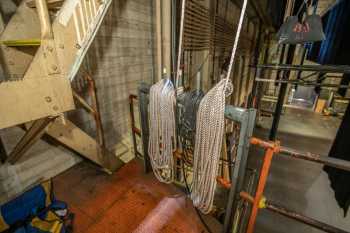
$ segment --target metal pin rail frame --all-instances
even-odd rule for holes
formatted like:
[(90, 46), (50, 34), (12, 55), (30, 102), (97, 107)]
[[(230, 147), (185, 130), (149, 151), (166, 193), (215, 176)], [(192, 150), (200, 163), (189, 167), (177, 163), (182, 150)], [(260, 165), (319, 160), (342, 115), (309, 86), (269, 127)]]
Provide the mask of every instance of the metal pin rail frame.
[[(256, 111), (255, 109), (248, 109), (240, 108), (229, 105), (225, 107), (225, 118), (240, 124), (240, 130), (238, 146), (236, 158), (234, 165), (229, 167), (231, 176), (230, 179), (232, 183), (227, 182), (227, 186), (226, 187), (230, 189), (223, 228), (223, 233), (229, 233), (231, 228), (232, 230), (233, 218), (232, 214), (237, 207), (240, 199), (240, 192), (243, 188), (244, 184), (244, 180), (250, 143), (250, 139), (252, 135), (255, 123)], [(148, 102), (149, 86), (145, 84), (142, 84), (139, 89), (139, 97), (131, 94), (129, 98), (130, 102), (130, 110), (131, 130), (134, 146), (135, 156), (139, 155), (144, 158), (144, 169), (146, 173), (152, 170), (151, 168), (147, 151), (148, 151), (148, 114), (147, 110), (148, 106)], [(134, 102), (137, 98), (139, 102), (139, 106), (141, 123), (141, 130), (135, 126), (135, 119)], [(143, 150), (143, 156), (137, 149), (137, 145), (136, 136), (140, 136), (142, 138)], [(173, 156), (182, 157), (176, 151)], [(218, 183), (223, 183), (222, 179), (218, 178)]]
[[(278, 64), (261, 64), (250, 67), (256, 68), (256, 74), (254, 78), (252, 93), (252, 97), (250, 103), (250, 107), (254, 107), (259, 109), (259, 100), (262, 95), (262, 91), (260, 83), (265, 82), (281, 83), (281, 87), (279, 93), (275, 111), (273, 115), (273, 119), (272, 126), (270, 131), (269, 140), (275, 140), (277, 135), (278, 127), (283, 108), (284, 101), (286, 93), (286, 88), (288, 84), (309, 86), (322, 87), (350, 88), (348, 85), (343, 85), (323, 84), (317, 81), (315, 82), (293, 80), (289, 80), (289, 75), (290, 71), (299, 71), (299, 75), (302, 72), (313, 72), (322, 76), (328, 73), (350, 74), (350, 66), (340, 65), (300, 65)], [(275, 80), (265, 79), (261, 78), (262, 71), (268, 69), (273, 70), (280, 72), (284, 71), (282, 80)]]
[(240, 192), (240, 196), (243, 200), (252, 204), (252, 208), (248, 224), (247, 233), (253, 233), (259, 209), (266, 209), (282, 215), (326, 232), (333, 233), (349, 233), (349, 232), (316, 220), (274, 204), (267, 200), (263, 195), (267, 179), (270, 171), (270, 167), (274, 155), (284, 155), (292, 158), (301, 159), (326, 165), (340, 169), (350, 171), (350, 162), (339, 159), (317, 155), (316, 154), (299, 152), (289, 148), (280, 146), (279, 142), (269, 142), (256, 138), (251, 138), (250, 143), (256, 145), (265, 149), (264, 159), (258, 182), (257, 188), (254, 196), (252, 196), (246, 192), (242, 191)]

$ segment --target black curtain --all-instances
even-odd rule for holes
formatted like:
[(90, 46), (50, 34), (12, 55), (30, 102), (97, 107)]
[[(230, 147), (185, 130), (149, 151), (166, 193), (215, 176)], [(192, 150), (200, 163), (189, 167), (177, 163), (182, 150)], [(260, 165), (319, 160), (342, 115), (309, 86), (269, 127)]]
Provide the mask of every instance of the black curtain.
[(335, 6), (326, 14), (322, 17), (323, 27), (326, 37), (325, 41), (314, 43), (311, 47), (311, 49), (308, 55), (308, 59), (316, 62), (320, 64), (346, 65), (350, 65), (350, 42), (350, 1), (346, 0), (341, 1)]
[(269, 0), (267, 6), (267, 12), (269, 15), (271, 19), (272, 25), (276, 30), (282, 25), (284, 17), (287, 0)]
[[(312, 45), (311, 50), (308, 55), (309, 59), (321, 64), (342, 65), (350, 65), (350, 1), (348, 0), (341, 1), (335, 6), (322, 18), (324, 30), (326, 36), (326, 40)], [(350, 206), (350, 172), (326, 166), (323, 168), (328, 174), (336, 199), (339, 205), (344, 211), (345, 216)], [(328, 156), (350, 161), (350, 104), (346, 111), (339, 129)], [(341, 84), (348, 85), (350, 80), (350, 75), (344, 73)], [(339, 88), (338, 93), (345, 97), (346, 89)]]
[[(344, 211), (344, 217), (349, 209), (350, 201), (350, 172), (327, 166), (325, 166), (324, 169), (328, 174), (331, 183), (331, 187), (334, 189), (335, 197), (339, 205)], [(350, 104), (348, 106), (337, 134), (329, 154), (330, 158), (331, 157), (337, 158), (350, 161)]]

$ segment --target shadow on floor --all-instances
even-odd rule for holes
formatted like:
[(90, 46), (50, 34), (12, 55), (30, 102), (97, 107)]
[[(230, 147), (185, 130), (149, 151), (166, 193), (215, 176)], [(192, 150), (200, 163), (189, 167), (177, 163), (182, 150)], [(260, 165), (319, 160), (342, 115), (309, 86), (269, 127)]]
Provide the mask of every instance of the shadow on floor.
[[(330, 187), (328, 178), (326, 174), (322, 169), (322, 165), (298, 159), (290, 158), (283, 155), (275, 155), (272, 164), (265, 191), (266, 198), (274, 203), (288, 208), (289, 209), (346, 230), (350, 230), (350, 218), (343, 218), (342, 211), (338, 206), (335, 200), (333, 191)], [(314, 153), (327, 156), (336, 133), (339, 121), (332, 119), (325, 123), (322, 116), (309, 112), (307, 117), (301, 112), (294, 112), (294, 115), (288, 114), (282, 116), (280, 130), (278, 134), (278, 139), (281, 143), (281, 145), (301, 151)], [(320, 231), (287, 218), (262, 209), (259, 213), (255, 230), (256, 233), (315, 233)], [(249, 160), (249, 166), (253, 168), (260, 169), (264, 151), (254, 146), (250, 149)], [(268, 129), (265, 122), (264, 128), (256, 128), (254, 135), (264, 139), (268, 138)]]

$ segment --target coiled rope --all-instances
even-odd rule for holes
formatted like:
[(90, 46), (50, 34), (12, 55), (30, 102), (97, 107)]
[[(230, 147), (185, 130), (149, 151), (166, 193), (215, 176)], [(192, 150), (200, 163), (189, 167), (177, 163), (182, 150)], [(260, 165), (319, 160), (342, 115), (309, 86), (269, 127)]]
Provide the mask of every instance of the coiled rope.
[[(177, 145), (175, 131), (175, 116), (176, 96), (175, 89), (172, 83), (169, 79), (163, 79), (151, 87), (150, 92), (150, 102), (149, 107), (150, 121), (149, 123), (150, 127), (149, 148), (148, 152), (150, 157), (152, 167), (155, 175), (159, 181), (166, 183), (172, 183), (174, 176), (174, 165), (173, 152)], [(180, 35), (179, 44), (177, 66), (176, 80), (179, 80), (180, 76), (180, 65), (182, 50), (183, 30), (186, 0), (182, 0), (181, 16)]]
[(191, 197), (195, 206), (207, 215), (213, 208), (214, 195), (217, 183), (216, 178), (219, 168), (219, 162), (224, 132), (224, 122), (225, 96), (229, 96), (232, 92), (233, 88), (230, 77), (241, 31), (247, 4), (247, 0), (245, 0), (242, 9), (238, 25), (236, 36), (233, 47), (230, 60), (229, 67), (226, 78), (222, 80), (207, 93), (201, 101), (197, 115), (196, 132), (194, 158), (193, 180)]
[(173, 181), (174, 173), (174, 165), (173, 152), (176, 147), (175, 122), (175, 106), (176, 102), (175, 89), (172, 83), (169, 79), (164, 79), (151, 86), (150, 93), (150, 97), (149, 110), (150, 118), (149, 124), (150, 128), (149, 147), (148, 151), (154, 173), (158, 180), (165, 183), (170, 183)]

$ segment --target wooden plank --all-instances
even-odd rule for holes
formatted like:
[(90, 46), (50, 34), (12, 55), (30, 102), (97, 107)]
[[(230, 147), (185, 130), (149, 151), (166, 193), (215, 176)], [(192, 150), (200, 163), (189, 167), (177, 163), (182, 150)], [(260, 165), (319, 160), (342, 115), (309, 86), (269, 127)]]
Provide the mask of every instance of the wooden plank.
[(323, 99), (318, 99), (317, 104), (315, 110), (316, 113), (320, 113), (320, 115), (323, 111), (326, 105), (326, 103), (327, 101)]
[(82, 97), (74, 91), (73, 92), (73, 96), (81, 105), (85, 110), (92, 114), (95, 114), (95, 110), (82, 98), (84, 97)]
[(102, 147), (91, 137), (67, 119), (64, 123), (61, 119), (57, 119), (47, 128), (47, 134), (66, 146), (71, 149), (100, 166), (106, 169), (110, 172), (114, 172), (125, 164), (117, 157), (106, 149)]
[(69, 80), (61, 78), (42, 78), (38, 79), (30, 79), (18, 81), (4, 82), (0, 83), (0, 129), (9, 127), (46, 117), (47, 116), (53, 116), (71, 110), (75, 108)]
[(17, 144), (9, 156), (8, 161), (12, 164), (16, 163), (27, 151), (31, 148), (33, 144), (39, 140), (45, 132), (45, 129), (48, 125), (53, 119), (54, 118), (47, 118), (49, 117), (37, 120), (36, 120), (25, 134)]
[(9, 47), (14, 47), (31, 46), (40, 46), (41, 42), (41, 40), (39, 39), (27, 39), (25, 40), (11, 40), (1, 41), (1, 43)]
[[(14, 14), (1, 35), (0, 36), (0, 41), (26, 40), (29, 38), (40, 38), (40, 25), (38, 16), (35, 9), (27, 8), (24, 0), (17, 9), (15, 14)], [(5, 75), (8, 79), (13, 77), (22, 78), (24, 74), (32, 60), (37, 48), (33, 47), (24, 47), (20, 49), (9, 47), (4, 45), (0, 45), (0, 49), (2, 54), (2, 59), (0, 59), (1, 64)]]
[[(62, 6), (63, 2), (65, 1), (63, 0), (47, 0), (47, 4), (49, 9), (54, 8), (56, 8)], [(36, 6), (35, 0), (28, 0), (26, 3), (28, 7), (35, 8)]]

